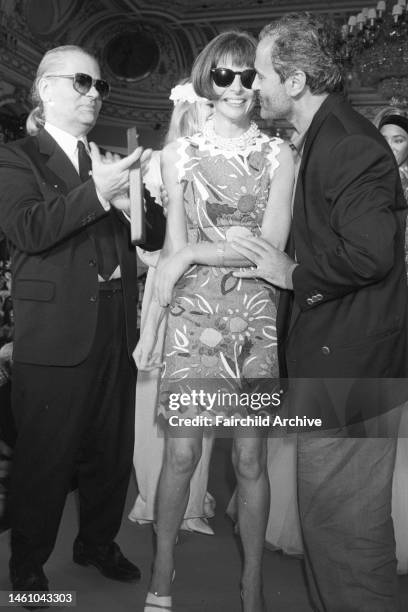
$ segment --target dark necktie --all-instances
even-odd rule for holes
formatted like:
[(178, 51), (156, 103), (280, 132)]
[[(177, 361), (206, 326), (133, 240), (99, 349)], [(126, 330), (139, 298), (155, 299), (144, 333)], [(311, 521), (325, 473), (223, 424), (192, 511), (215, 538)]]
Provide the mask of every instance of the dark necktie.
[[(99, 275), (108, 280), (118, 265), (118, 259), (114, 237), (112, 214), (110, 210), (106, 215), (89, 227), (93, 234), (97, 255)], [(82, 141), (78, 141), (78, 160), (79, 174), (82, 182), (86, 182), (90, 177), (89, 173), (92, 167), (91, 160)]]
[(82, 141), (78, 141), (77, 148), (78, 146), (78, 158), (79, 174), (82, 182), (86, 182), (89, 178), (89, 174), (92, 168), (91, 158), (87, 152), (84, 144)]

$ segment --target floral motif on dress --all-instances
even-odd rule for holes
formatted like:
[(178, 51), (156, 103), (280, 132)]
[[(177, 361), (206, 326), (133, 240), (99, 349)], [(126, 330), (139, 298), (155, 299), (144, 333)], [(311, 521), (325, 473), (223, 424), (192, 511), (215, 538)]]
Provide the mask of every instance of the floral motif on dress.
[[(183, 276), (176, 285), (170, 307), (164, 352), (164, 366), (162, 378), (159, 414), (169, 417), (166, 399), (170, 392), (188, 390), (194, 385), (202, 388), (247, 389), (255, 379), (276, 379), (278, 375), (275, 292), (274, 287), (259, 279), (240, 279), (232, 275), (236, 268), (194, 265)], [(207, 142), (202, 134), (179, 140), (179, 161), (177, 165), (179, 180), (183, 186), (188, 237), (189, 243), (227, 241), (245, 234), (259, 234), (268, 198), (271, 179), (278, 164), (277, 157), (282, 141), (276, 138), (272, 139), (260, 133), (253, 145), (243, 152), (237, 153), (222, 150)], [(185, 409), (190, 414), (194, 414), (194, 409)]]

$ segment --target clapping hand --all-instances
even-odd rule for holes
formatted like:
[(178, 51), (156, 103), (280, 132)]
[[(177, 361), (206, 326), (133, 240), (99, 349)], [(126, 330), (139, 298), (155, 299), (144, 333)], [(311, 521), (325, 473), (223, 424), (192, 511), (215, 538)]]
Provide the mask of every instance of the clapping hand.
[(150, 149), (143, 151), (143, 147), (138, 147), (128, 156), (121, 158), (118, 154), (107, 152), (103, 157), (100, 153), (98, 148), (95, 143), (90, 143), (91, 156), (92, 160), (92, 175), (97, 191), (104, 199), (110, 202), (117, 208), (129, 212), (130, 204), (128, 192), (129, 186), (129, 168), (140, 160), (142, 171), (146, 171), (147, 166), (151, 153)]
[(143, 176), (147, 173), (152, 153), (152, 149), (145, 149), (142, 154), (140, 159), (141, 169), (142, 176)]
[(263, 237), (240, 237), (239, 241), (233, 239), (230, 244), (234, 250), (255, 264), (255, 268), (250, 268), (246, 270), (234, 272), (234, 276), (242, 278), (254, 278), (259, 277), (264, 279), (272, 284), (282, 288), (292, 288), (291, 283), (291, 273), (297, 264), (287, 254), (268, 243)]
[[(111, 198), (110, 203), (118, 209), (124, 211), (128, 213), (130, 208), (129, 191), (126, 187), (123, 192)], [(100, 157), (103, 164), (110, 164), (118, 161), (122, 158), (119, 154), (106, 151), (104, 155)]]

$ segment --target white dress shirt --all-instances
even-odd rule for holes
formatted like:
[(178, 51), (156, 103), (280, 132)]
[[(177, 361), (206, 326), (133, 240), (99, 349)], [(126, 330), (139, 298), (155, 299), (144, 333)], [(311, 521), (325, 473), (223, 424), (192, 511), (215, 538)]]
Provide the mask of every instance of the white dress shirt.
[[(54, 139), (67, 156), (73, 165), (79, 175), (78, 148), (78, 140), (83, 141), (86, 151), (90, 154), (89, 144), (85, 136), (78, 139), (71, 134), (59, 128), (48, 122), (45, 122), (44, 128)], [(106, 210), (110, 210), (110, 203), (101, 196), (96, 188), (97, 196), (103, 208)], [(120, 267), (118, 266), (112, 274), (109, 280), (113, 279), (120, 278)], [(98, 275), (98, 280), (104, 283), (104, 279)]]

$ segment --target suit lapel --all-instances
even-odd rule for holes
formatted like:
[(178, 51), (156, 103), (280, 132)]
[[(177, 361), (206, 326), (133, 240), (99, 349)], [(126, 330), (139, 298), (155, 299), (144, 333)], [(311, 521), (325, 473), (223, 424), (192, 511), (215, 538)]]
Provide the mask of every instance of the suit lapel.
[[(47, 179), (52, 185), (63, 193), (67, 193), (76, 187), (82, 184), (81, 178), (69, 158), (54, 139), (46, 130), (42, 130), (36, 137), (38, 144), (38, 149), (43, 161), (49, 175)], [(94, 243), (94, 237), (92, 231), (85, 227), (89, 239)]]
[[(296, 179), (295, 192), (293, 202), (293, 217), (298, 216), (300, 211), (304, 208), (304, 203), (303, 180), (302, 175), (303, 159), (303, 155), (302, 158)], [(287, 299), (287, 305), (290, 301), (290, 308), (288, 313), (289, 321), (287, 328), (287, 334), (289, 335), (300, 313), (300, 310), (292, 293), (291, 300)], [(295, 227), (293, 221), (289, 237), (287, 251), (289, 255), (292, 259), (296, 259)]]
[[(334, 94), (330, 94), (324, 101), (316, 113), (308, 130), (304, 144), (303, 151), (296, 184), (296, 188), (293, 206), (293, 217), (304, 216), (305, 206), (303, 178), (311, 147), (323, 123), (328, 115), (332, 110), (341, 100), (341, 96)], [(301, 311), (295, 300), (293, 300), (292, 312), (288, 329), (288, 336), (295, 325)], [(296, 248), (295, 235), (295, 223), (293, 223), (290, 239), (289, 256), (295, 257)], [(307, 231), (306, 226), (301, 231)]]
[(65, 186), (65, 190), (69, 191), (81, 184), (81, 180), (77, 171), (68, 157), (57, 143), (46, 130), (42, 130), (37, 136), (39, 147), (39, 152), (46, 157), (45, 162), (46, 167), (59, 179), (57, 183), (59, 187)]
[[(41, 157), (42, 168), (46, 167), (47, 171), (47, 180), (55, 187), (60, 189), (64, 194), (82, 184), (81, 178), (70, 160), (58, 144), (46, 130), (42, 130), (34, 138), (38, 144), (38, 151)], [(119, 213), (114, 208), (110, 212), (113, 218), (114, 237), (119, 258), (121, 253), (123, 233), (125, 226), (118, 217)], [(91, 240), (94, 242), (94, 237), (92, 232), (89, 228), (85, 228)]]
[(322, 124), (335, 106), (342, 100), (342, 96), (335, 94), (330, 94), (323, 102), (314, 117), (307, 131), (299, 174), (302, 175), (306, 163), (309, 155), (310, 149), (319, 131)]

